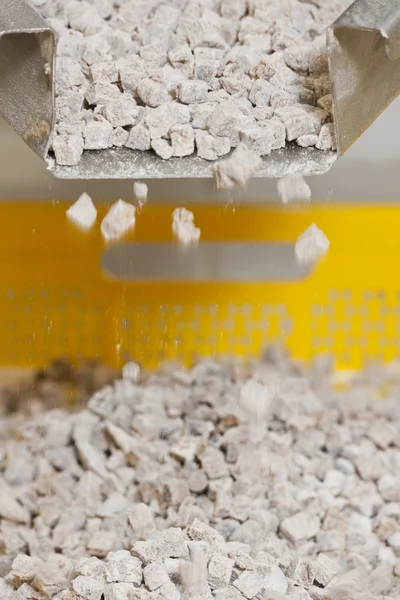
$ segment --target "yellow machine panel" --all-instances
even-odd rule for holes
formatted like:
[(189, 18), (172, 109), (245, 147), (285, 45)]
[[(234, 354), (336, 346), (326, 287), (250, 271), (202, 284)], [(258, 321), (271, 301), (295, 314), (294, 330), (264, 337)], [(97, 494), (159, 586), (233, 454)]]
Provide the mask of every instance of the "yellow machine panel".
[[(293, 242), (314, 221), (332, 242), (328, 256), (303, 281), (275, 282), (221, 282), (191, 283), (135, 281), (125, 282), (112, 280), (102, 273), (100, 261), (106, 246), (100, 235), (99, 224), (107, 209), (106, 204), (100, 208), (96, 226), (88, 233), (79, 231), (66, 220), (66, 204), (14, 203), (0, 204), (0, 221), (2, 225), (0, 275), (0, 366), (40, 366), (63, 354), (72, 358), (96, 356), (116, 366), (132, 358), (150, 369), (170, 358), (190, 363), (198, 355), (233, 354), (245, 357), (257, 356), (268, 343), (281, 341), (295, 358), (308, 359), (322, 351), (333, 351), (338, 368), (359, 368), (366, 359), (390, 360), (400, 354), (400, 276), (397, 269), (400, 262), (400, 211), (394, 206), (308, 205), (302, 208), (253, 206), (225, 207), (191, 205), (202, 241), (225, 242)], [(136, 229), (122, 241), (178, 243), (171, 238), (171, 214), (175, 206), (149, 206), (137, 214)]]

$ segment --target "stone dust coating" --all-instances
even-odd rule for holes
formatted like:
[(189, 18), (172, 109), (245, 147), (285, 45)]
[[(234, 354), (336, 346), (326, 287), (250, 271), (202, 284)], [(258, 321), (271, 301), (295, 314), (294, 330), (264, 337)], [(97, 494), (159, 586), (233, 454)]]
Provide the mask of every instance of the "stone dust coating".
[(58, 165), (74, 166), (78, 163), (84, 151), (125, 147), (146, 152), (152, 151), (165, 160), (196, 154), (205, 160), (214, 161), (228, 154), (243, 138), (258, 156), (265, 156), (291, 142), (324, 150), (335, 149), (331, 88), (326, 51), (326, 28), (351, 4), (351, 0), (168, 0), (155, 0), (30, 0), (59, 35), (56, 82), (56, 127), (52, 148)]
[(86, 409), (72, 414), (59, 409), (45, 412), (32, 419), (9, 416), (0, 420), (0, 597), (4, 600), (212, 600), (398, 600), (400, 593), (400, 410), (398, 399), (400, 364), (370, 368), (349, 381), (347, 387), (338, 391), (330, 385), (331, 361), (323, 355), (307, 370), (272, 347), (259, 362), (248, 365), (231, 361), (204, 360), (188, 371), (172, 367), (144, 376), (133, 362), (124, 371), (124, 378), (94, 394)]

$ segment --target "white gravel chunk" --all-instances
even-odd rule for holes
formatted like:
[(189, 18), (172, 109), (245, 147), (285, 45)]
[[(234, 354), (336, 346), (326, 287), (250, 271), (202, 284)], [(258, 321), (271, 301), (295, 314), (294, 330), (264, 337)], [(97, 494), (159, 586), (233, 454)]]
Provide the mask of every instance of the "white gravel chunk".
[(212, 589), (223, 587), (229, 584), (231, 579), (234, 562), (233, 560), (229, 558), (218, 553), (214, 553), (208, 565), (208, 581)]
[(323, 554), (319, 554), (315, 562), (314, 569), (315, 567), (315, 575), (314, 580), (320, 585), (325, 587), (339, 574), (341, 570), (340, 565), (333, 560), (328, 556)]
[(296, 142), (299, 146), (304, 147), (315, 147), (318, 141), (319, 137), (318, 135), (312, 134), (307, 134), (301, 136), (297, 138)]
[(397, 557), (400, 557), (400, 533), (398, 530), (397, 532), (390, 536), (387, 541)]
[(110, 209), (106, 216), (104, 218), (101, 224), (101, 232), (105, 240), (119, 239), (135, 226), (136, 219), (135, 216), (135, 207), (132, 205), (122, 200), (118, 200)]
[(320, 520), (318, 517), (306, 512), (301, 512), (284, 519), (281, 524), (280, 529), (283, 536), (293, 543), (296, 543), (310, 539), (316, 536), (320, 529)]
[(172, 101), (172, 99), (164, 85), (158, 82), (151, 79), (145, 79), (139, 83), (137, 88), (137, 92), (140, 99), (144, 104), (150, 107), (155, 108), (165, 103)]
[(271, 98), (273, 93), (277, 91), (275, 87), (267, 81), (263, 79), (259, 79), (253, 83), (252, 87), (249, 94), (249, 98), (252, 103), (257, 107), (262, 108), (269, 107), (271, 103)]
[(111, 124), (113, 128), (131, 126), (137, 123), (142, 108), (137, 106), (136, 101), (127, 94), (122, 94), (121, 96), (106, 103), (101, 108), (101, 113), (107, 121)]
[(41, 600), (41, 595), (43, 598), (43, 595), (33, 588), (31, 585), (24, 583), (14, 593), (12, 600)]
[(86, 230), (91, 228), (94, 224), (96, 220), (97, 216), (97, 210), (91, 198), (87, 193), (83, 193), (79, 198), (66, 212), (67, 218), (75, 224), (82, 228)]
[(265, 127), (257, 127), (249, 129), (245, 129), (241, 131), (241, 137), (248, 147), (252, 149), (257, 155), (261, 156), (265, 156), (271, 153), (275, 140), (273, 133), (269, 128)]
[(225, 545), (224, 538), (214, 529), (205, 523), (201, 522), (199, 519), (195, 518), (193, 522), (188, 529), (188, 534), (191, 539), (195, 541), (204, 541), (208, 543), (213, 547), (224, 547)]
[(158, 138), (160, 139), (155, 139), (151, 141), (151, 147), (158, 156), (164, 160), (167, 160), (173, 156), (173, 149), (171, 144), (167, 139)]
[(317, 568), (315, 562), (313, 561), (302, 558), (295, 558), (291, 560), (285, 574), (291, 579), (298, 585), (306, 588), (310, 587), (313, 583), (315, 578)]
[(142, 579), (142, 568), (140, 560), (137, 558), (132, 556), (128, 550), (120, 550), (119, 551), (111, 552), (107, 555), (105, 569), (105, 578), (108, 583), (131, 583), (136, 586), (140, 586)]
[(148, 540), (135, 542), (131, 552), (133, 555), (138, 557), (145, 565), (169, 558), (180, 558), (184, 553), (184, 538), (182, 530), (178, 528), (167, 528), (163, 532), (155, 534), (153, 538)]
[(197, 155), (201, 158), (211, 161), (217, 160), (220, 157), (229, 153), (231, 149), (231, 144), (229, 138), (223, 137), (215, 137), (205, 131), (199, 130), (195, 130), (195, 140), (197, 151)]
[(275, 113), (282, 121), (286, 129), (286, 139), (290, 142), (309, 134), (319, 134), (321, 128), (313, 117), (313, 114), (300, 107), (285, 107), (275, 111)]
[(115, 147), (120, 148), (124, 147), (127, 143), (129, 138), (129, 132), (122, 127), (116, 127), (113, 131), (110, 138), (110, 144)]
[(6, 582), (3, 578), (0, 578), (0, 597), (4, 600), (12, 600), (14, 592), (14, 591), (13, 587)]
[(99, 579), (94, 578), (85, 576), (79, 576), (72, 580), (71, 586), (73, 591), (78, 595), (78, 598), (83, 598), (86, 600), (101, 600), (105, 589), (105, 583)]
[(244, 571), (233, 583), (233, 584), (241, 593), (245, 598), (250, 599), (254, 597), (263, 589), (264, 585), (263, 579), (256, 573), (248, 571)]
[(333, 101), (332, 94), (327, 94), (319, 99), (317, 103), (318, 106), (324, 110), (329, 113), (332, 113), (332, 109)]
[(370, 439), (381, 449), (385, 449), (393, 443), (397, 437), (397, 433), (395, 425), (389, 422), (385, 419), (376, 419), (371, 425), (368, 430), (367, 434)]
[[(311, 596), (308, 591), (303, 588), (299, 588), (293, 587), (289, 592), (285, 598), (288, 598), (290, 600), (311, 600)], [(266, 600), (281, 600), (280, 598), (274, 599), (276, 598), (271, 598), (267, 597)]]
[(272, 593), (278, 593), (283, 595), (287, 592), (288, 588), (288, 582), (285, 575), (281, 569), (278, 565), (272, 565), (267, 568), (267, 572), (263, 576), (263, 580), (264, 588), (267, 592)]
[(120, 582), (116, 583), (109, 584), (105, 587), (104, 600), (129, 600), (140, 597), (139, 592), (135, 588), (135, 586), (131, 583)]
[(207, 122), (207, 126), (210, 133), (216, 137), (225, 137), (229, 138), (232, 147), (237, 147), (240, 142), (240, 134), (241, 130), (255, 126), (256, 122), (252, 116), (244, 113), (236, 103), (228, 101), (224, 101), (219, 104), (209, 116)]
[(199, 103), (207, 101), (208, 87), (207, 82), (200, 80), (187, 80), (182, 83), (179, 87), (178, 93), (178, 97), (181, 102), (186, 105)]
[(148, 193), (148, 188), (147, 184), (138, 181), (134, 183), (134, 193), (135, 197), (139, 202), (141, 204), (145, 203), (147, 201)]
[(179, 125), (184, 125), (189, 123), (191, 119), (189, 108), (186, 106), (173, 101), (173, 103), (162, 105), (154, 109), (148, 109), (144, 119), (150, 133), (151, 139), (154, 140), (168, 135), (172, 127)]
[(121, 93), (117, 85), (111, 84), (110, 83), (101, 81), (102, 82), (95, 83), (88, 87), (85, 94), (85, 98), (88, 104), (93, 106), (100, 105), (107, 105), (109, 102), (117, 100), (121, 97)]
[(195, 227), (193, 213), (184, 208), (176, 208), (172, 215), (173, 222), (172, 223), (172, 230), (175, 237), (183, 244), (195, 243), (199, 241), (201, 233), (199, 228)]
[(240, 592), (239, 590), (232, 586), (226, 586), (228, 587), (221, 588), (215, 591), (215, 592), (214, 596), (216, 600), (243, 600), (243, 596)]
[(321, 128), (316, 146), (320, 150), (336, 150), (337, 148), (335, 132), (334, 123), (325, 123)]
[(229, 475), (229, 470), (227, 465), (225, 461), (223, 453), (220, 450), (210, 447), (203, 452), (198, 456), (203, 470), (209, 479), (217, 479), (222, 478)]
[(64, 166), (74, 166), (78, 163), (83, 153), (84, 147), (84, 141), (82, 135), (68, 135), (64, 134), (62, 135), (56, 135), (52, 141), (52, 146), (57, 163)]
[(11, 491), (5, 483), (5, 482), (0, 480), (0, 518), (16, 522), (28, 524), (30, 520), (30, 514), (29, 510), (18, 502), (13, 495)]
[(316, 224), (312, 224), (308, 229), (299, 236), (295, 246), (295, 251), (296, 257), (300, 262), (307, 263), (313, 262), (323, 256), (328, 252), (330, 245), (329, 241), (325, 234), (318, 228)]
[(258, 154), (248, 147), (245, 143), (241, 143), (229, 158), (217, 164), (214, 169), (216, 179), (218, 188), (225, 189), (240, 186), (244, 186), (251, 177), (255, 174), (262, 164), (262, 160)]
[(86, 123), (83, 130), (84, 146), (85, 150), (102, 150), (106, 149), (110, 146), (110, 142), (113, 131), (113, 125), (104, 119), (102, 120), (93, 120)]
[(119, 71), (116, 62), (113, 61), (107, 62), (103, 62), (92, 64), (89, 71), (93, 83), (105, 82), (110, 83), (117, 83), (119, 80)]
[(311, 201), (311, 190), (302, 175), (296, 174), (294, 175), (289, 175), (279, 180), (277, 185), (279, 194), (284, 205), (290, 202)]
[(113, 532), (103, 531), (98, 531), (89, 539), (87, 548), (90, 554), (101, 558), (105, 557), (114, 549), (115, 541), (115, 536)]
[(194, 131), (191, 125), (176, 125), (170, 129), (170, 134), (171, 144), (173, 155), (179, 157), (190, 156), (194, 151)]
[(162, 586), (170, 583), (170, 579), (167, 571), (163, 568), (162, 564), (156, 563), (152, 563), (144, 568), (143, 573), (144, 581), (149, 590), (152, 591), (159, 589)]
[(385, 501), (392, 502), (400, 503), (400, 483), (398, 478), (394, 475), (390, 473), (385, 473), (378, 479), (377, 486), (378, 490), (380, 494)]
[(33, 580), (38, 572), (40, 566), (42, 562), (40, 559), (21, 554), (18, 554), (14, 560), (12, 564), (10, 575), (12, 579), (20, 584), (24, 582), (29, 583)]
[(146, 125), (140, 122), (139, 124), (131, 128), (126, 146), (131, 149), (141, 151), (150, 150), (151, 146), (151, 139), (150, 132)]

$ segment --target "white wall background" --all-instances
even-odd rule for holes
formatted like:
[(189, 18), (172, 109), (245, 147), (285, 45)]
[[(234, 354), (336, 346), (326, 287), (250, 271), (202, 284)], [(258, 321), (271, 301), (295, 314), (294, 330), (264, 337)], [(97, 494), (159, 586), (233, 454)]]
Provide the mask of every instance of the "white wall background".
[[(397, 127), (400, 123), (400, 98), (387, 109), (387, 110), (349, 151), (338, 161), (327, 175), (315, 177), (309, 179), (315, 201), (355, 200), (360, 201), (400, 201), (400, 140), (397, 136)], [(132, 181), (73, 182), (57, 180), (46, 169), (45, 165), (17, 136), (6, 123), (0, 120), (0, 199), (27, 199), (72, 200), (85, 191), (91, 194), (95, 200), (111, 200), (122, 197), (128, 200), (132, 197)], [(197, 201), (212, 202), (226, 202), (230, 200), (263, 202), (277, 200), (276, 189), (276, 182), (272, 180), (253, 180), (245, 189), (227, 193), (218, 192), (212, 180), (187, 180), (149, 181), (150, 200), (158, 201), (183, 202)]]

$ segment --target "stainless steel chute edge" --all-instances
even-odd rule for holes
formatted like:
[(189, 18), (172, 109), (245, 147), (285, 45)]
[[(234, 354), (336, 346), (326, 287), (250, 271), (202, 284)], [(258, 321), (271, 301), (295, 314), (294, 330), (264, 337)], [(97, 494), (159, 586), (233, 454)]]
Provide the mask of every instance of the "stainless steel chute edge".
[[(85, 152), (79, 164), (74, 167), (58, 166), (48, 152), (54, 122), (55, 102), (54, 82), (56, 45), (56, 35), (26, 0), (2, 0), (0, 7), (0, 112), (31, 148), (47, 162), (49, 168), (57, 177), (67, 179), (195, 178), (212, 176), (212, 164), (195, 156), (164, 161), (150, 152), (137, 152), (126, 149)], [(329, 64), (333, 87), (333, 107), (338, 145), (338, 152), (324, 152), (314, 149), (304, 149), (292, 146), (265, 157), (257, 177), (279, 177), (292, 173), (315, 175), (327, 172), (335, 160), (349, 148), (395, 98), (400, 92), (400, 10), (398, 0), (356, 0), (350, 7), (329, 29), (327, 34)]]
[(56, 44), (56, 35), (52, 29), (25, 0), (2, 0), (0, 4), (0, 112), (25, 142), (43, 159), (47, 157), (51, 134), (54, 126), (54, 83)]
[(328, 53), (331, 79), (333, 84), (333, 108), (338, 150), (338, 156), (343, 155), (348, 149), (381, 114), (400, 93), (400, 3), (396, 0), (356, 0), (328, 31)]

